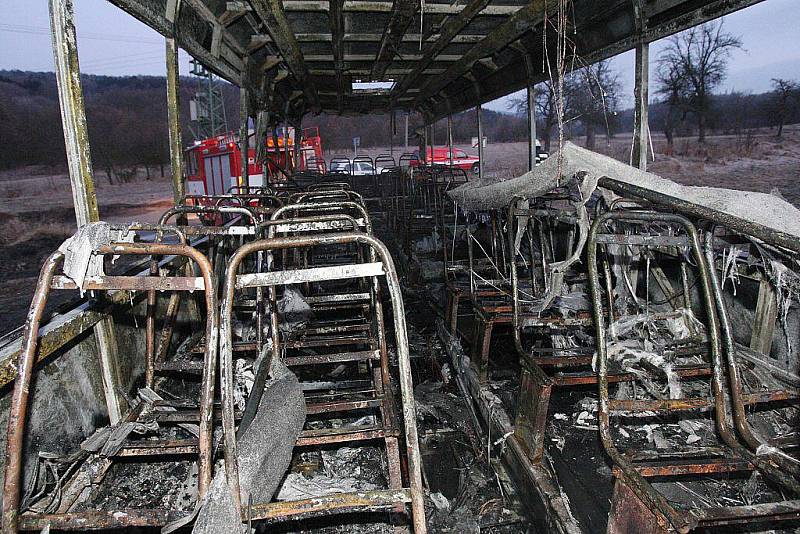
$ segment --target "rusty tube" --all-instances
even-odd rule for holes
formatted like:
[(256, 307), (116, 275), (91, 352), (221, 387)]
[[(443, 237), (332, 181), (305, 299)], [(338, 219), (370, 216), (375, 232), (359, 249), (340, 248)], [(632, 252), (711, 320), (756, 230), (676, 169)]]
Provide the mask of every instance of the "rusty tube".
[(199, 266), (204, 282), (207, 320), (206, 321), (206, 337), (200, 405), (199, 438), (199, 459), (198, 492), (201, 499), (210, 485), (213, 464), (212, 449), (213, 425), (213, 394), (216, 367), (218, 326), (219, 320), (215, 279), (212, 266), (207, 257), (196, 249), (186, 245), (174, 245), (158, 243), (132, 244), (126, 243), (118, 243), (102, 247), (97, 251), (102, 254), (159, 255), (170, 255), (183, 256), (191, 259)]
[(21, 477), (23, 464), (24, 429), (29, 397), (29, 391), (33, 367), (36, 358), (39, 324), (43, 314), (53, 277), (58, 266), (63, 262), (64, 254), (58, 250), (49, 256), (42, 267), (23, 331), (23, 347), (18, 364), (18, 372), (13, 391), (8, 422), (2, 506), (2, 534), (11, 534), (17, 532), (18, 528)]
[(370, 247), (376, 253), (383, 265), (392, 303), (395, 334), (396, 338), (402, 402), (405, 426), (411, 496), (412, 520), (416, 534), (427, 534), (422, 488), (421, 461), (418, 438), (412, 376), (406, 328), (405, 315), (400, 284), (392, 258), (384, 244), (372, 236), (360, 233), (336, 233), (313, 236), (301, 236), (266, 239), (248, 243), (239, 248), (231, 258), (226, 271), (222, 302), (220, 386), (223, 393), (222, 399), (226, 469), (228, 481), (234, 502), (241, 507), (233, 412), (232, 339), (231, 320), (237, 269), (245, 257), (259, 251), (281, 250), (306, 247), (355, 243)]

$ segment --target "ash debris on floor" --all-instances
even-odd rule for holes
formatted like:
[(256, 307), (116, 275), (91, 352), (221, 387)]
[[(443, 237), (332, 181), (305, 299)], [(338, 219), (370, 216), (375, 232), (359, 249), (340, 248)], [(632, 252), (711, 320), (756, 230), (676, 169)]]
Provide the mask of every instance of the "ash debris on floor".
[(408, 335), (415, 372), (415, 399), (426, 490), (426, 513), (431, 532), (452, 533), (534, 533), (533, 527), (524, 516), (521, 503), (497, 456), (497, 447), (502, 447), (502, 436), (486, 437), (478, 427), (469, 407), (452, 378), (452, 369), (445, 351), (435, 333), (436, 316), (429, 306), (430, 302), (422, 293), (407, 291), (405, 297), (408, 323)]
[(324, 449), (312, 451), (303, 451), (296, 455), (277, 495), (277, 500), (282, 501), (298, 500), (325, 495), (336, 492), (347, 492), (378, 489), (387, 485), (383, 473), (385, 468), (381, 451), (372, 445), (363, 447), (344, 447), (336, 449)]
[(102, 486), (96, 488), (91, 497), (80, 506), (86, 510), (97, 509), (136, 509), (159, 508), (182, 510), (191, 510), (195, 504), (197, 493), (197, 470), (189, 461), (175, 461), (154, 463), (150, 462), (144, 470), (138, 462), (131, 462), (115, 462), (106, 477)]
[[(405, 297), (408, 332), (414, 375), (416, 407), (425, 490), (425, 504), (429, 533), (468, 534), (474, 533), (515, 534), (535, 532), (523, 513), (519, 498), (496, 456), (495, 448), (490, 447), (480, 430), (476, 430), (470, 410), (452, 379), (452, 371), (445, 352), (435, 334), (435, 316), (422, 299), (412, 291)], [(308, 498), (336, 491), (367, 490), (386, 486), (386, 466), (379, 448), (364, 446), (329, 449), (304, 450), (295, 454), (291, 467), (278, 492), (277, 500)], [(380, 534), (394, 532), (391, 513), (353, 514), (345, 520), (320, 518), (259, 527), (264, 532), (332, 534), (347, 533)]]

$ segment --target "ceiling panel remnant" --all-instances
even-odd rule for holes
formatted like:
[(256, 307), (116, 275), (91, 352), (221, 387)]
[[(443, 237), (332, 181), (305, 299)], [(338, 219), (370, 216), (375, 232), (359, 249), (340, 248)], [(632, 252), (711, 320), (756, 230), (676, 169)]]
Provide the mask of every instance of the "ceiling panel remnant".
[[(290, 121), (309, 113), (355, 114), (410, 109), (422, 112), (428, 119), (440, 118), (499, 97), (546, 79), (545, 46), (553, 40), (553, 25), (544, 22), (554, 15), (558, 0), (393, 0), (183, 0), (174, 16), (174, 0), (108, 0), (164, 35), (176, 37), (181, 47), (215, 73), (234, 84), (248, 86), (260, 104), (277, 117), (288, 113)], [(569, 23), (576, 54), (587, 64), (630, 50), (640, 40), (653, 41), (763, 0), (572, 0)], [(390, 91), (353, 92), (352, 80), (395, 82)], [(638, 1), (644, 18), (640, 27), (633, 12)]]

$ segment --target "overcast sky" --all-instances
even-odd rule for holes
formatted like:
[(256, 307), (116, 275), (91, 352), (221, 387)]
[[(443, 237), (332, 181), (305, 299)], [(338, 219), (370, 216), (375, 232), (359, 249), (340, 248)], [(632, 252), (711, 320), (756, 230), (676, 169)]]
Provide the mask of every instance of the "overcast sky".
[[(800, 0), (767, 0), (725, 18), (727, 31), (742, 37), (745, 49), (735, 52), (730, 63), (729, 75), (722, 89), (757, 93), (769, 90), (771, 77), (800, 78)], [(105, 0), (75, 0), (75, 5), (81, 69), (84, 73), (115, 75), (145, 74), (164, 75), (164, 41), (157, 33)], [(0, 69), (14, 69), (38, 71), (53, 71), (53, 60), (49, 34), (47, 0), (3, 0), (5, 18), (0, 24)], [(633, 52), (627, 52), (612, 60), (622, 82), (625, 96), (622, 104), (628, 107), (632, 103), (633, 81)], [(651, 44), (651, 72), (663, 42)], [(499, 111), (506, 111), (506, 99), (500, 99), (486, 106)], [(181, 71), (186, 74), (189, 69), (189, 56), (181, 52)]]

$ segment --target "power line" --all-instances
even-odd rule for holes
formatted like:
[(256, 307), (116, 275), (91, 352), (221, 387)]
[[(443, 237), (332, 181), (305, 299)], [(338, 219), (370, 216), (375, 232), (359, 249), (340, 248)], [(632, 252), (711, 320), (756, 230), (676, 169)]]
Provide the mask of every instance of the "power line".
[[(107, 34), (92, 32), (84, 32), (79, 30), (77, 33), (79, 39), (86, 39), (108, 41), (128, 43), (143, 45), (160, 46), (164, 43), (144, 40), (140, 37), (132, 36)], [(51, 31), (49, 27), (43, 27), (1, 23), (0, 26), (0, 32), (40, 35), (50, 35)]]
[(127, 55), (122, 56), (118, 55), (112, 57), (100, 58), (81, 64), (81, 68), (95, 68), (99, 67), (112, 66), (116, 64), (124, 64), (129, 61), (134, 60), (163, 58), (163, 52), (143, 52), (143, 53)]

